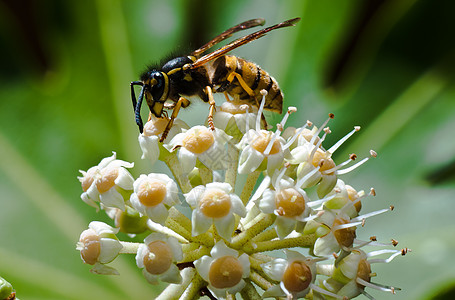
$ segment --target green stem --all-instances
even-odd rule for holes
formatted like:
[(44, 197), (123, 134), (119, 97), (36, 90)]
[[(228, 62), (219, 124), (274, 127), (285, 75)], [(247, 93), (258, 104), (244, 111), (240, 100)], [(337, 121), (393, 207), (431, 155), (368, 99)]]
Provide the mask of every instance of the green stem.
[(254, 286), (253, 286), (249, 280), (246, 280), (246, 284), (244, 288), (242, 289), (240, 293), (243, 299), (246, 300), (257, 300), (262, 299), (261, 297)]
[(261, 289), (266, 290), (274, 285), (271, 283), (257, 272), (253, 270), (250, 271), (250, 277), (249, 275), (250, 280), (260, 287)]
[(277, 237), (277, 234), (275, 228), (270, 228), (262, 232), (256, 236), (251, 240), (254, 242), (260, 242), (262, 241), (271, 240)]
[(236, 178), (238, 171), (239, 150), (235, 145), (234, 143), (230, 142), (228, 144), (228, 152), (229, 162), (225, 175), (225, 182), (230, 184), (231, 185), (234, 190), (235, 188)]
[(180, 188), (183, 193), (188, 193), (192, 188), (192, 187), (189, 181), (188, 176), (184, 176), (176, 153), (172, 152), (164, 157), (163, 160), (171, 171), (176, 181)]
[(246, 225), (249, 227), (245, 227), (245, 231), (242, 232), (238, 235), (232, 239), (231, 247), (235, 249), (240, 249), (240, 247), (271, 225), (275, 219), (273, 215), (265, 214), (261, 213), (249, 223)]
[(250, 173), (247, 178), (244, 186), (242, 191), (240, 195), (240, 198), (245, 206), (248, 202), (250, 198), (256, 184), (258, 178), (261, 173), (261, 171), (255, 171), (251, 173)]
[(171, 284), (166, 287), (156, 299), (156, 300), (179, 299), (184, 292), (187, 288), (196, 274), (196, 270), (193, 268), (186, 268), (181, 271), (182, 281), (180, 284)]
[(199, 173), (202, 183), (205, 185), (209, 183), (213, 182), (213, 171), (207, 168), (204, 164), (200, 163), (198, 166)]
[(183, 260), (180, 262), (178, 263), (193, 262), (198, 259), (205, 255), (209, 255), (210, 253), (210, 248), (209, 248), (203, 246), (191, 251), (184, 251)]
[(205, 284), (204, 280), (200, 277), (200, 275), (196, 273), (191, 282), (180, 298), (180, 300), (192, 300), (197, 299), (201, 296), (199, 292), (200, 290)]
[(189, 241), (183, 237), (178, 233), (171, 229), (167, 227), (160, 224), (154, 222), (150, 220), (147, 220), (147, 227), (153, 232), (159, 232), (168, 235), (168, 236), (172, 236), (176, 238), (182, 243), (186, 243)]
[(299, 247), (309, 247), (315, 244), (316, 237), (313, 233), (308, 235), (302, 235), (298, 237), (292, 238), (288, 238), (280, 240), (265, 241), (254, 243), (250, 243), (244, 246), (243, 249), (246, 253), (256, 253), (260, 252), (271, 251), (281, 249)]
[(122, 254), (136, 254), (138, 250), (139, 246), (143, 243), (127, 242), (120, 241), (123, 247), (120, 251), (119, 253)]

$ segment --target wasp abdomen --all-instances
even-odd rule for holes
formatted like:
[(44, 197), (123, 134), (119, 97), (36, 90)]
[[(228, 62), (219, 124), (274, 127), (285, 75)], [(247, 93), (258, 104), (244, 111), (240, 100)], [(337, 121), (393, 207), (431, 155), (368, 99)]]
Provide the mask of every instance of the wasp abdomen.
[(235, 56), (225, 55), (215, 60), (212, 65), (213, 71), (212, 82), (213, 86), (217, 87), (216, 92), (225, 92), (234, 97), (257, 106), (259, 105), (262, 97), (260, 90), (265, 89), (268, 93), (265, 100), (264, 109), (276, 112), (281, 114), (282, 110), (283, 95), (275, 79), (254, 63)]

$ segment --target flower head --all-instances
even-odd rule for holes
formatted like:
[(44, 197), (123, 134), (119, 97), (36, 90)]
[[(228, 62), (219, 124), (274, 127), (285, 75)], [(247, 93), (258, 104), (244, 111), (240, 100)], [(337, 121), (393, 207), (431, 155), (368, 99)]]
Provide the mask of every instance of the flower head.
[(194, 262), (194, 264), (201, 277), (208, 282), (208, 289), (219, 299), (226, 299), (227, 294), (234, 295), (241, 290), (245, 285), (245, 281), (242, 279), (249, 276), (250, 268), (250, 263), (247, 254), (239, 255), (238, 251), (228, 248), (223, 241), (219, 241), (212, 249), (210, 253), (212, 256), (204, 256)]
[(125, 168), (132, 168), (135, 164), (116, 159), (116, 154), (114, 151), (112, 156), (103, 159), (98, 165), (91, 168), (86, 172), (81, 170), (83, 176), (78, 178), (81, 183), (83, 191), (81, 197), (83, 201), (92, 206), (97, 208), (96, 202), (100, 202), (107, 207), (115, 207), (124, 210), (125, 208), (125, 194), (126, 194), (133, 189), (133, 183), (134, 179), (131, 175)]
[(187, 194), (185, 194), (186, 201), (193, 207), (192, 220), (192, 232), (194, 236), (205, 233), (213, 223), (219, 235), (224, 239), (229, 241), (235, 228), (235, 219), (234, 214), (244, 217), (246, 213), (245, 207), (240, 199), (237, 195), (232, 193), (232, 187), (227, 183), (212, 182), (204, 186), (198, 186), (194, 188)]
[(104, 274), (118, 274), (116, 270), (110, 267), (103, 265), (112, 261), (116, 258), (123, 247), (114, 234), (118, 234), (118, 230), (102, 222), (93, 221), (89, 224), (89, 228), (81, 233), (79, 241), (76, 248), (80, 251), (81, 257), (84, 263), (96, 266), (91, 271), (95, 273)]
[(183, 254), (181, 246), (175, 237), (169, 237), (161, 233), (152, 233), (144, 239), (144, 243), (139, 246), (136, 257), (136, 263), (139, 268), (143, 268), (143, 274), (149, 283), (153, 284), (157, 284), (159, 279), (164, 282), (173, 283), (181, 283), (182, 278), (176, 265), (175, 262), (182, 259)]
[(142, 174), (134, 183), (134, 192), (131, 196), (130, 201), (132, 206), (143, 215), (147, 215), (152, 221), (162, 224), (166, 221), (168, 214), (168, 208), (181, 202), (178, 198), (178, 189), (176, 183), (170, 178), (164, 174), (151, 173), (147, 175)]
[(177, 150), (183, 173), (190, 173), (196, 165), (196, 161), (198, 160), (209, 169), (216, 170), (225, 168), (229, 159), (224, 145), (231, 138), (222, 131), (216, 128), (213, 132), (210, 128), (203, 126), (195, 126), (187, 130), (183, 130), (183, 132), (176, 135), (171, 141), (167, 147), (172, 151)]

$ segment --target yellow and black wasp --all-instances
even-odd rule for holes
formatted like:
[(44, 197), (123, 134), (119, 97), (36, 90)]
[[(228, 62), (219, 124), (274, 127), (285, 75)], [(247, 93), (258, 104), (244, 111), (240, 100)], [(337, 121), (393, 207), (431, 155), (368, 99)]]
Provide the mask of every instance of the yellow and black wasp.
[[(235, 101), (242, 101), (258, 107), (262, 96), (259, 92), (264, 88), (268, 93), (265, 100), (264, 109), (282, 114), (283, 95), (275, 79), (257, 65), (244, 59), (226, 54), (232, 50), (259, 38), (273, 30), (294, 25), (300, 18), (291, 19), (255, 32), (240, 38), (208, 54), (201, 56), (205, 51), (239, 31), (262, 25), (266, 22), (260, 18), (246, 21), (228, 29), (189, 55), (171, 59), (159, 67), (149, 67), (141, 76), (139, 81), (134, 81), (130, 83), (132, 101), (137, 125), (142, 134), (143, 126), (140, 111), (143, 99), (145, 98), (151, 113), (158, 118), (168, 117), (166, 110), (173, 110), (167, 126), (162, 135), (161, 142), (165, 139), (180, 109), (189, 106), (190, 102), (186, 97), (197, 96), (205, 102), (210, 103), (210, 109), (208, 119), (209, 126), (213, 129), (213, 114), (215, 110), (215, 103), (212, 93), (223, 93), (230, 95)], [(137, 84), (142, 87), (137, 102), (134, 89)]]

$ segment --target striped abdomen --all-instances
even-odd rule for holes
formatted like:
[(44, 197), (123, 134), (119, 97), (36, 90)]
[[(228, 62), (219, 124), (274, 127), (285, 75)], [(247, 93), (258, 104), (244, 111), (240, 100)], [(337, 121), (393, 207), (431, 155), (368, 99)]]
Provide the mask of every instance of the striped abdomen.
[[(262, 97), (260, 90), (265, 89), (268, 93), (265, 102), (264, 109), (279, 113), (281, 114), (282, 110), (283, 95), (276, 80), (254, 63), (245, 60), (234, 56), (224, 55), (215, 60), (212, 64), (213, 75), (211, 80), (216, 92), (225, 92), (233, 97), (259, 107)], [(247, 88), (242, 87), (241, 79), (243, 83)], [(239, 74), (236, 75), (231, 73)]]

